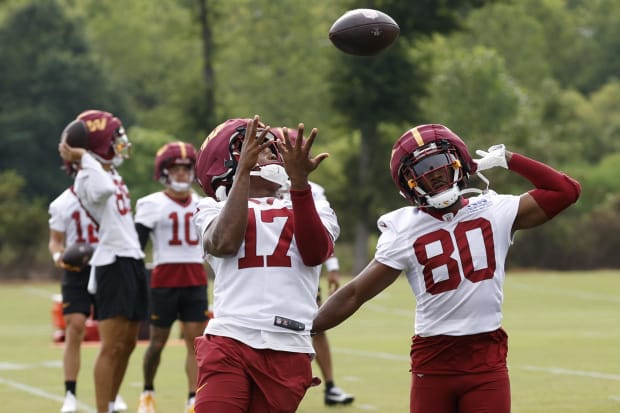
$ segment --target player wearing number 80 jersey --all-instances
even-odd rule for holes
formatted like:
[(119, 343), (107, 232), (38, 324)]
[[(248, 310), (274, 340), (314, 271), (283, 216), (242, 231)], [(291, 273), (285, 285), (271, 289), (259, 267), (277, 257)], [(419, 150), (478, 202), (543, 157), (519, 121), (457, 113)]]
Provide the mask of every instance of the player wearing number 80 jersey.
[[(410, 353), (412, 377), (410, 399), (410, 413), (468, 413), (481, 412), (508, 413), (510, 409), (510, 389), (507, 365), (507, 335), (501, 327), (505, 259), (515, 231), (534, 227), (545, 223), (578, 199), (581, 189), (577, 181), (546, 165), (505, 149), (504, 145), (493, 146), (487, 151), (477, 151), (483, 158), (473, 160), (461, 138), (442, 124), (416, 126), (403, 134), (394, 145), (390, 163), (392, 178), (402, 195), (415, 204), (386, 214), (379, 218), (378, 226), (381, 233), (374, 258), (360, 274), (330, 297), (320, 309), (314, 323), (315, 331), (322, 331), (338, 324), (355, 312), (360, 306), (393, 283), (401, 272), (405, 273), (416, 299), (415, 332)], [(529, 180), (536, 188), (519, 196), (500, 195), (488, 190), (472, 198), (463, 198), (464, 194), (473, 191), (468, 186), (469, 174), (497, 166), (507, 168)]]

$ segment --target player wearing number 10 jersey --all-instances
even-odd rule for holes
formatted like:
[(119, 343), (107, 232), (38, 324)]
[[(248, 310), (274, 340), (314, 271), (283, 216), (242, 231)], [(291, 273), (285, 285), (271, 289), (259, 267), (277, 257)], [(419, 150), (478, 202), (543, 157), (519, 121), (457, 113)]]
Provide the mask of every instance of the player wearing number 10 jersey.
[[(507, 365), (507, 335), (501, 327), (505, 260), (515, 231), (534, 227), (545, 223), (577, 200), (580, 194), (580, 186), (574, 179), (546, 165), (521, 155), (507, 151), (503, 145), (495, 145), (487, 151), (477, 151), (481, 159), (472, 159), (464, 142), (445, 126), (434, 124), (415, 127), (404, 133), (394, 145), (390, 165), (392, 177), (401, 194), (415, 204), (381, 216), (377, 222), (381, 233), (374, 258), (360, 274), (330, 297), (320, 309), (314, 323), (314, 330), (321, 331), (337, 325), (352, 314), (364, 303), (392, 284), (401, 272), (405, 273), (416, 299), (415, 330), (410, 354), (412, 377), (410, 399), (410, 413), (468, 413), (481, 412), (508, 413), (510, 409), (510, 389)], [(463, 194), (474, 190), (467, 187), (469, 174), (497, 166), (507, 168), (530, 181), (536, 188), (519, 196), (501, 195), (489, 190), (471, 198), (464, 198)]]
[(193, 347), (194, 338), (202, 334), (207, 320), (207, 278), (203, 262), (202, 251), (192, 219), (200, 197), (190, 188), (194, 180), (196, 154), (193, 146), (185, 142), (171, 142), (161, 147), (156, 153), (154, 179), (165, 186), (164, 190), (145, 196), (137, 201), (135, 222), (143, 250), (150, 236), (153, 247), (153, 268), (150, 279), (150, 341), (144, 354), (143, 365), (144, 386), (137, 413), (155, 413), (154, 381), (163, 350), (169, 337), (172, 325), (176, 319), (180, 320), (186, 347), (186, 354), (184, 366), (188, 384), (188, 394), (185, 407), (187, 412), (193, 412), (196, 387), (197, 368)]
[[(195, 413), (222, 412), (295, 412), (307, 389), (317, 382), (312, 378), (311, 357), (314, 352), (310, 332), (312, 320), (317, 310), (316, 298), (321, 265), (331, 255), (339, 230), (335, 214), (326, 201), (314, 202), (307, 176), (328, 154), (310, 157), (309, 152), (316, 134), (314, 129), (305, 143), (300, 138), (292, 145), (284, 128), (284, 143), (256, 118), (252, 119), (231, 119), (217, 127), (206, 139), (197, 160), (197, 177), (204, 191), (213, 198), (202, 199), (195, 218), (207, 259), (215, 273), (214, 287), (214, 316), (205, 330), (205, 335), (196, 339), (195, 347), (199, 371)], [(277, 192), (290, 176), (290, 200), (281, 199)], [(298, 136), (303, 136), (303, 125), (299, 125)]]

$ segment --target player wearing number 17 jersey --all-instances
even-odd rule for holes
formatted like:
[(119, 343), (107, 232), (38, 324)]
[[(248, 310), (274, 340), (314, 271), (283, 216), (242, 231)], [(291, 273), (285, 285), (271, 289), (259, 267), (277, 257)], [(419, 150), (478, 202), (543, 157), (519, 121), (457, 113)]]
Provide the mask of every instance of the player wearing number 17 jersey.
[[(197, 413), (220, 412), (295, 412), (307, 389), (317, 382), (312, 378), (311, 359), (314, 352), (310, 335), (312, 320), (317, 310), (316, 298), (321, 265), (331, 255), (339, 230), (335, 214), (326, 201), (314, 202), (307, 176), (329, 155), (322, 154), (312, 158), (309, 153), (317, 131), (313, 129), (305, 143), (302, 137), (292, 144), (284, 128), (284, 143), (256, 118), (252, 119), (231, 119), (217, 127), (206, 139), (197, 160), (197, 177), (204, 191), (213, 198), (204, 198), (194, 219), (201, 235), (206, 258), (214, 271), (214, 316), (205, 330), (205, 335), (196, 339), (195, 346), (199, 370), (195, 409)], [(290, 176), (290, 200), (281, 199), (277, 192)], [(298, 135), (303, 137), (303, 125), (299, 124)]]
[[(468, 413), (481, 412), (508, 413), (510, 409), (510, 389), (507, 365), (507, 335), (501, 326), (505, 261), (515, 231), (534, 227), (545, 223), (577, 200), (580, 194), (580, 187), (577, 181), (546, 165), (521, 155), (507, 151), (503, 145), (495, 145), (487, 151), (476, 151), (482, 158), (473, 160), (464, 142), (444, 125), (433, 124), (415, 127), (404, 133), (394, 145), (390, 162), (392, 177), (401, 194), (414, 204), (381, 216), (377, 222), (381, 233), (374, 258), (360, 274), (330, 297), (320, 309), (314, 323), (314, 330), (320, 331), (333, 327), (349, 317), (364, 303), (392, 284), (401, 272), (405, 273), (416, 299), (415, 330), (411, 348), (411, 372), (410, 413)], [(464, 198), (463, 194), (474, 190), (467, 187), (469, 174), (497, 166), (506, 168), (529, 180), (535, 188), (519, 196), (498, 194), (489, 190), (471, 198)]]

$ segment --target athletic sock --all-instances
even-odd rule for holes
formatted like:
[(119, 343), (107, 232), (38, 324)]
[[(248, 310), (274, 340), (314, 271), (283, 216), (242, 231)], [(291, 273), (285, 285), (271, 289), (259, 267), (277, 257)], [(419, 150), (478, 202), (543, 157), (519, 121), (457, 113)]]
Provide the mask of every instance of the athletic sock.
[(73, 394), (74, 396), (76, 393), (76, 381), (66, 381), (64, 382), (65, 386), (65, 392), (67, 392), (67, 391)]

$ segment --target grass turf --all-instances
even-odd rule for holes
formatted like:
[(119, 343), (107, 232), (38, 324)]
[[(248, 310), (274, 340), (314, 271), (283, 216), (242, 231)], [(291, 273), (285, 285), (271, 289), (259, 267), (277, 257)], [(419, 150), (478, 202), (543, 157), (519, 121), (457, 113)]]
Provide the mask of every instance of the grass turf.
[[(511, 373), (513, 413), (599, 413), (620, 411), (620, 271), (549, 273), (511, 271), (506, 281), (503, 325), (509, 335), (509, 364)], [(396, 283), (367, 304), (343, 324), (328, 332), (337, 384), (357, 397), (349, 407), (325, 407), (322, 398), (323, 386), (310, 389), (298, 411), (305, 413), (374, 411), (379, 412), (408, 412), (409, 374), (408, 353), (413, 327), (414, 299), (406, 281), (402, 276)], [(3, 283), (0, 289), (0, 411), (59, 411), (63, 398), (62, 347), (52, 343), (51, 295), (60, 291), (58, 283)], [(187, 389), (183, 366), (186, 349), (174, 338), (165, 350), (155, 383), (158, 412), (182, 412)], [(82, 349), (82, 367), (78, 382), (79, 411), (87, 413), (95, 411), (92, 368), (98, 349), (91, 343)], [(136, 410), (141, 386), (141, 364), (145, 346), (142, 342), (133, 353), (121, 390), (131, 412)], [(320, 376), (319, 368), (315, 365), (315, 375)]]

